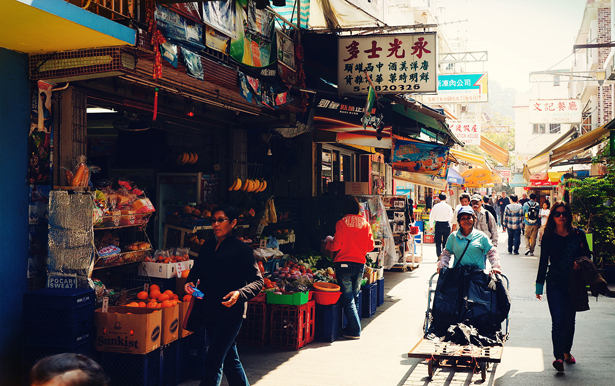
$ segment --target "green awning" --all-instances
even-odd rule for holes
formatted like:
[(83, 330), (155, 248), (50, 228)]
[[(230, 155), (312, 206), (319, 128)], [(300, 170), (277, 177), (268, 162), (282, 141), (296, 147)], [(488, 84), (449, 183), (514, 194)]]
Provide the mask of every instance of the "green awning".
[[(393, 99), (396, 103), (392, 105), (393, 112), (417, 122), (422, 125), (421, 131), (432, 138), (445, 137), (449, 138), (457, 144), (464, 146), (465, 144), (455, 137), (455, 136), (449, 128), (445, 121), (445, 117), (442, 115), (442, 121), (416, 110), (409, 104), (413, 103), (400, 98)], [(425, 106), (421, 108), (427, 109)]]

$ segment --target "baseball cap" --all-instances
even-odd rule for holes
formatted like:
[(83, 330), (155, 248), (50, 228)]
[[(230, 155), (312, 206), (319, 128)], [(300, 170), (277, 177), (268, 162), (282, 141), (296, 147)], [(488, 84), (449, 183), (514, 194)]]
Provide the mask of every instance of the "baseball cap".
[(474, 215), (474, 210), (469, 206), (461, 206), (458, 212), (457, 213), (457, 218), (458, 218), (463, 214), (467, 214)]
[(482, 197), (478, 194), (474, 194), (471, 198), (470, 202), (475, 201), (482, 201)]

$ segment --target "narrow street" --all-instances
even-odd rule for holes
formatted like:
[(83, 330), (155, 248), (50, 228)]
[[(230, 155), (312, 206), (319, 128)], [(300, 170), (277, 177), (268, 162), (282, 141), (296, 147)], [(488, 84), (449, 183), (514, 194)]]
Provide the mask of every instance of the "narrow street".
[[(436, 256), (434, 244), (424, 244), (424, 262), (413, 272), (385, 271), (385, 301), (372, 319), (362, 319), (363, 334), (360, 340), (352, 341), (341, 338), (332, 343), (314, 342), (296, 352), (262, 348), (240, 347), (240, 355), (250, 382), (253, 386), (311, 385), (362, 386), (441, 385), (460, 385), (483, 384), (478, 373), (474, 377), (468, 369), (438, 368), (432, 380), (427, 377), (426, 361), (408, 358), (406, 353), (421, 339), (424, 314), (426, 308), (428, 279), (435, 271)], [(567, 365), (565, 374), (557, 374), (552, 365), (549, 312), (546, 300), (538, 301), (533, 294), (539, 251), (538, 246), (534, 257), (523, 255), (526, 241), (522, 240), (519, 256), (507, 255), (507, 234), (500, 233), (499, 250), (505, 275), (509, 278), (512, 307), (510, 315), (510, 338), (505, 346), (502, 362), (488, 371), (486, 385), (558, 385), (563, 383), (573, 385), (612, 385), (614, 381), (612, 366), (614, 359), (615, 332), (613, 325), (615, 299), (608, 298), (590, 299), (590, 311), (577, 314), (577, 328), (573, 353), (578, 361), (576, 365)], [(183, 386), (197, 386), (197, 381), (187, 381)]]

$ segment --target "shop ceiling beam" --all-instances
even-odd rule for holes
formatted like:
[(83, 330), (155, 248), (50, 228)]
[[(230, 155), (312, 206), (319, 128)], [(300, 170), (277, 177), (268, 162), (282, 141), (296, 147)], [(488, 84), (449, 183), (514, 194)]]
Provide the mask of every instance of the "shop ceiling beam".
[(479, 62), (483, 62), (488, 61), (488, 51), (476, 51), (472, 52), (466, 52), (448, 53), (440, 54), (439, 63), (462, 63)]
[[(365, 32), (372, 32), (377, 31), (388, 32), (392, 32), (400, 30), (411, 29), (418, 29), (435, 28), (439, 26), (436, 24), (413, 24), (415, 25), (392, 26), (383, 26), (361, 27), (355, 27), (341, 28), (334, 32), (354, 32), (358, 31)], [(329, 33), (332, 31), (329, 29), (315, 29), (310, 32), (321, 33)]]

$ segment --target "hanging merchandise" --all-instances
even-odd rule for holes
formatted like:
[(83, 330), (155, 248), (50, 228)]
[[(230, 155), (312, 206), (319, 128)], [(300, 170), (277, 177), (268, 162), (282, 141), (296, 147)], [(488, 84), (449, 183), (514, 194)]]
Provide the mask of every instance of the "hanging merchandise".
[(274, 30), (274, 15), (267, 10), (257, 9), (255, 2), (248, 2), (246, 31), (250, 33), (261, 37), (268, 41), (272, 41)]
[(165, 37), (172, 40), (177, 43), (200, 49), (204, 48), (203, 41), (203, 26), (180, 15), (171, 9), (161, 5), (156, 5), (155, 18), (156, 16), (156, 25)]
[(241, 20), (236, 20), (236, 7), (241, 8), (241, 5), (232, 1), (211, 1), (202, 3), (202, 15), (204, 23), (232, 38), (237, 38), (236, 31), (236, 24), (240, 24)]
[(32, 97), (29, 142), (29, 155), (28, 179), (30, 184), (46, 184), (50, 183), (52, 164), (51, 160), (53, 121), (51, 111), (51, 97), (53, 85), (42, 81), (38, 81), (36, 95)]
[(398, 258), (394, 240), (394, 236), (391, 229), (384, 204), (381, 196), (375, 195), (358, 195), (357, 198), (363, 209), (361, 213), (368, 221), (372, 230), (372, 234), (374, 239), (380, 247), (376, 261), (377, 266), (389, 269), (398, 262)]
[(394, 149), (392, 157), (392, 161), (394, 169), (403, 171), (433, 175), (444, 178), (446, 177), (447, 161), (449, 148), (443, 145), (429, 143), (412, 139), (401, 139), (401, 137), (394, 137)]
[(204, 73), (201, 58), (199, 55), (181, 46), (182, 57), (183, 56), (186, 67), (186, 71), (187, 75), (200, 80), (204, 80)]
[(205, 45), (209, 48), (223, 53), (228, 55), (229, 51), (230, 39), (229, 37), (219, 32), (213, 28), (207, 25), (206, 27), (205, 40)]
[(253, 94), (252, 95), (250, 84), (249, 84), (245, 74), (243, 72), (239, 71), (238, 72), (238, 73), (240, 81), (240, 95), (250, 103), (252, 102)]
[(178, 62), (178, 56), (177, 45), (167, 42), (160, 44), (160, 49), (162, 57), (170, 63), (173, 67), (177, 68)]

